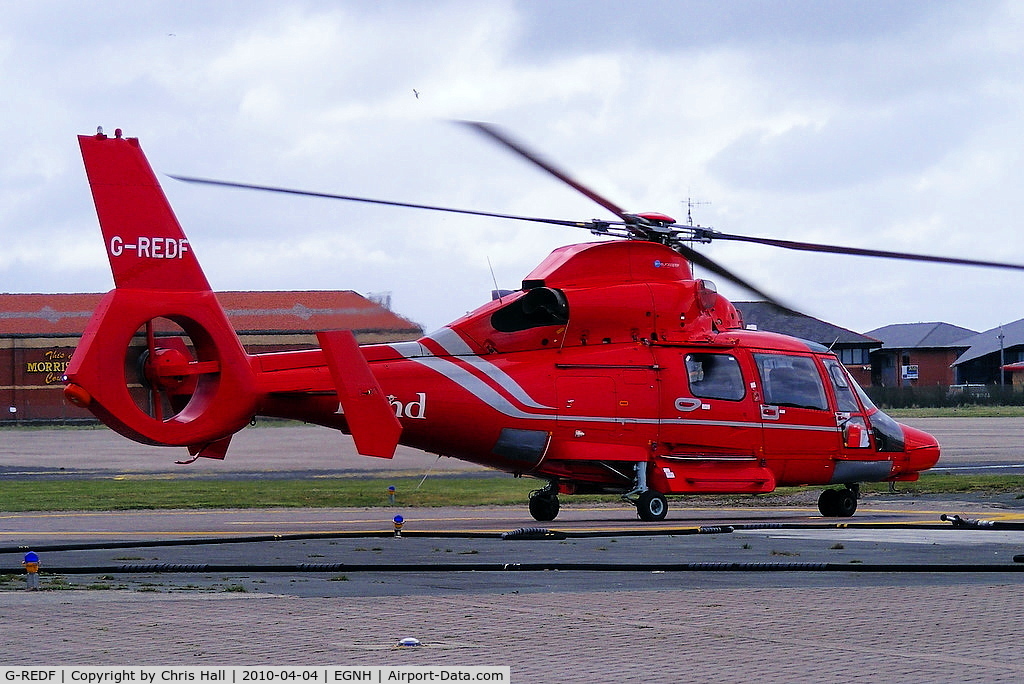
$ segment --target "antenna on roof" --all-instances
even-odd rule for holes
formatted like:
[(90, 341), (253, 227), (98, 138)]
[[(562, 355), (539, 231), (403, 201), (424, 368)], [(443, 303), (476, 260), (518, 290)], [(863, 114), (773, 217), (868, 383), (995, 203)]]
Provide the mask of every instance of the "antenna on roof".
[(494, 290), (492, 292), (492, 299), (497, 298), (501, 302), (504, 295), (509, 293), (498, 288), (495, 273), (489, 256), (487, 256), (487, 261), (494, 286)]
[(711, 201), (695, 201), (689, 195), (684, 203), (687, 209), (687, 225), (694, 225), (692, 217), (692, 207), (699, 206), (710, 205)]

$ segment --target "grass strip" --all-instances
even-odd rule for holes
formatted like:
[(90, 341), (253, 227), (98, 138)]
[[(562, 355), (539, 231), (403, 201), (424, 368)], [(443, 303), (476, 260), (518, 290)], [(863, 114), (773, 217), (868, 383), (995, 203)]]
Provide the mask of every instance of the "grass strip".
[[(473, 506), (486, 505), (524, 505), (531, 490), (542, 486), (538, 480), (504, 477), (448, 477), (427, 480), (417, 489), (419, 478), (362, 479), (354, 478), (208, 480), (186, 479), (129, 479), (7, 480), (0, 482), (0, 510), (11, 512), (44, 511), (69, 511), (307, 507), (312, 508), (381, 507), (390, 506), (387, 487), (396, 486), (396, 505), (403, 507)], [(992, 475), (954, 475), (925, 473), (918, 482), (898, 484), (901, 495), (948, 494), (1014, 494), (1024, 498), (1024, 476)], [(740, 495), (707, 497), (728, 505), (739, 502), (786, 503), (786, 498), (822, 488), (788, 487), (767, 495)], [(565, 501), (586, 502), (617, 502), (618, 496), (568, 496)], [(886, 493), (887, 483), (869, 483), (862, 486), (863, 493)], [(685, 505), (685, 498), (679, 498), (680, 505)]]
[(351, 478), (279, 479), (131, 479), (5, 480), (0, 483), (0, 511), (88, 511), (99, 510), (306, 507), (317, 508), (390, 506), (387, 487), (396, 486), (396, 505), (411, 507), (432, 507), (454, 505), (496, 505), (525, 503), (530, 491), (544, 485), (537, 480), (487, 477), (428, 479), (417, 489), (420, 478), (361, 479)]
[(897, 419), (906, 418), (965, 418), (1024, 417), (1024, 406), (1008, 405), (965, 405), (956, 407), (906, 408), (887, 408), (883, 410), (892, 417)]

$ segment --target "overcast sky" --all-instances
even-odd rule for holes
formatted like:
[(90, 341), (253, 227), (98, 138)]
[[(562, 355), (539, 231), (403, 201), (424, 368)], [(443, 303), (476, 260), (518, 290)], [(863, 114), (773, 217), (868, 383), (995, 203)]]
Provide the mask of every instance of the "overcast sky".
[[(4, 2), (0, 38), (0, 116), (6, 132), (0, 166), (0, 292), (106, 292), (112, 285), (75, 137), (102, 127), (138, 137), (157, 173), (193, 175), (413, 202), (568, 219), (614, 218), (599, 206), (451, 120), (485, 120), (510, 130), (598, 192), (631, 211), (659, 211), (685, 220), (687, 198), (694, 199), (693, 220), (726, 232), (1024, 263), (1024, 4), (1017, 2), (648, 1), (424, 2), (39, 2)], [(432, 330), (489, 300), (493, 274), (501, 288), (513, 288), (553, 247), (593, 238), (573, 229), (188, 185), (161, 176), (162, 183), (215, 290), (350, 289), (362, 293), (391, 291), (393, 309)], [(711, 257), (813, 316), (862, 332), (891, 323), (939, 321), (981, 330), (1024, 317), (1024, 273), (800, 253), (725, 242), (703, 247)], [(739, 301), (750, 295), (719, 281), (720, 291)]]

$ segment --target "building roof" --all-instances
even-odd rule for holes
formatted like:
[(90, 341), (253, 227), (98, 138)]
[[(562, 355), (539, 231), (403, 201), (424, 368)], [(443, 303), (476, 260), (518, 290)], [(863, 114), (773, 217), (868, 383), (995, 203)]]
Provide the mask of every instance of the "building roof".
[(801, 313), (786, 310), (768, 302), (756, 301), (754, 302), (733, 302), (734, 306), (740, 311), (745, 325), (754, 325), (760, 330), (779, 333), (819, 343), (830, 347), (837, 344), (849, 347), (878, 347), (881, 343), (876, 339), (826, 322)]
[[(1001, 347), (1007, 349), (1024, 345), (1024, 318), (1010, 323), (996, 327), (967, 338), (961, 346), (968, 347), (966, 351), (957, 358), (953, 365), (961, 364), (992, 353), (998, 353)], [(1003, 340), (999, 339), (1002, 334)]]
[[(216, 293), (235, 330), (241, 333), (310, 333), (321, 330), (348, 329), (357, 333), (378, 331), (394, 333), (422, 334), (421, 326), (352, 291), (268, 291), (264, 292), (230, 292)], [(103, 295), (96, 293), (74, 294), (0, 294), (0, 337), (36, 337), (81, 335), (93, 312)]]
[(906, 349), (968, 347), (962, 342), (967, 338), (978, 334), (976, 331), (942, 322), (925, 322), (888, 325), (868, 332), (867, 334), (882, 341), (882, 349)]

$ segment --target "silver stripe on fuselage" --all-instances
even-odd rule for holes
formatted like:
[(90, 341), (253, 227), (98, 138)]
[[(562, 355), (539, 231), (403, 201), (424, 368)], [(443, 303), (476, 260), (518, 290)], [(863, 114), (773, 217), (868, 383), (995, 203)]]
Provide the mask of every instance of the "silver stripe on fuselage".
[(437, 343), (444, 351), (453, 356), (465, 356), (474, 355), (473, 351), (470, 347), (455, 331), (448, 327), (444, 327), (424, 337)]
[(427, 336), (448, 353), (482, 373), (510, 395), (525, 406), (532, 408), (554, 410), (555, 407), (542, 404), (533, 399), (514, 379), (492, 363), (475, 354), (456, 332), (449, 328), (443, 328)]
[(469, 370), (441, 357), (418, 357), (408, 359), (431, 369), (447, 378), (470, 393), (489, 407), (509, 417), (527, 419), (549, 419), (554, 418), (554, 414), (541, 414), (529, 413), (518, 408), (481, 379), (469, 372)]
[(392, 343), (388, 345), (402, 356), (406, 358), (432, 355), (428, 349), (420, 343), (415, 341), (404, 342)]
[(555, 407), (541, 404), (530, 397), (524, 389), (512, 378), (493, 364), (479, 357), (471, 356), (469, 357), (460, 357), (461, 360), (484, 374), (517, 400), (526, 406), (533, 408), (554, 410)]

